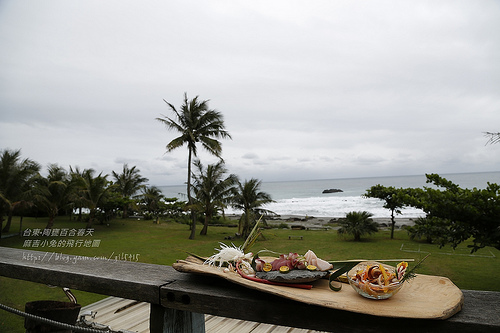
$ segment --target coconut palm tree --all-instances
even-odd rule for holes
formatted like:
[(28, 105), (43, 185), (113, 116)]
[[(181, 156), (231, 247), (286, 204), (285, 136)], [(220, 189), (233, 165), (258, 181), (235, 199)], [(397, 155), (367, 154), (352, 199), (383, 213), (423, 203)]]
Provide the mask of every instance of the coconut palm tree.
[[(39, 174), (41, 167), (38, 163), (28, 159), (21, 160), (21, 150), (16, 150), (12, 151), (7, 149), (0, 152), (0, 236), (2, 232), (9, 232), (13, 213), (16, 207), (30, 200), (28, 195), (33, 183), (34, 178)], [(8, 216), (6, 225), (2, 230), (2, 226), (4, 215)]]
[(376, 222), (374, 222), (372, 218), (373, 214), (365, 211), (354, 211), (346, 214), (345, 219), (340, 219), (339, 222), (341, 226), (338, 230), (338, 234), (349, 234), (354, 236), (354, 241), (360, 241), (362, 235), (371, 234), (378, 231), (378, 226)]
[(159, 220), (160, 214), (164, 209), (164, 205), (162, 201), (165, 198), (161, 191), (158, 187), (154, 186), (148, 186), (142, 188), (142, 193), (138, 196), (137, 196), (140, 201), (144, 206), (144, 209), (155, 217), (155, 223), (159, 225)]
[[(211, 154), (217, 157), (221, 158), (222, 148), (219, 138), (231, 138), (230, 134), (226, 131), (223, 119), (223, 115), (217, 111), (209, 109), (208, 100), (199, 101), (198, 96), (188, 101), (187, 93), (184, 94), (184, 101), (179, 111), (170, 103), (164, 100), (176, 117), (172, 118), (162, 115), (164, 117), (155, 119), (164, 124), (168, 130), (174, 130), (181, 134), (169, 142), (166, 147), (168, 153), (187, 144), (188, 152), (188, 167), (187, 186), (188, 206), (193, 204), (191, 196), (191, 168), (193, 156), (197, 157), (197, 144), (199, 143)], [(194, 211), (191, 212), (192, 220), (191, 231), (189, 239), (194, 239), (195, 235), (196, 222)]]
[(148, 179), (140, 175), (140, 170), (136, 168), (136, 165), (129, 169), (127, 164), (124, 164), (122, 173), (119, 174), (112, 170), (112, 174), (115, 179), (116, 191), (121, 194), (123, 201), (123, 211), (122, 218), (128, 217), (128, 209), (131, 202), (132, 202), (131, 197), (144, 187), (146, 182), (148, 182)]
[(82, 172), (78, 166), (74, 168), (70, 166), (69, 177), (70, 175), (71, 190), (69, 194), (69, 199), (73, 205), (73, 209), (77, 208), (78, 212), (77, 222), (82, 220), (82, 209), (84, 205), (84, 200), (82, 190), (82, 188), (78, 185), (81, 184), (81, 179), (86, 170), (85, 168)]
[(48, 173), (47, 177), (38, 176), (33, 192), (33, 198), (35, 205), (48, 214), (49, 220), (45, 229), (51, 229), (53, 226), (54, 220), (63, 206), (68, 203), (70, 184), (70, 179), (68, 173), (61, 167), (55, 164), (50, 164), (48, 167)]
[(217, 163), (209, 165), (205, 169), (200, 160), (195, 160), (194, 164), (197, 168), (198, 174), (193, 174), (193, 184), (192, 188), (195, 199), (193, 207), (204, 214), (204, 226), (199, 235), (207, 235), (208, 224), (217, 211), (225, 208), (234, 194), (234, 186), (237, 182), (237, 176), (232, 174), (225, 178), (227, 171), (222, 160)]
[(99, 208), (104, 202), (109, 192), (113, 187), (107, 179), (107, 175), (102, 175), (102, 173), (95, 177), (94, 176), (95, 171), (92, 169), (86, 169), (82, 174), (79, 182), (79, 186), (82, 194), (85, 205), (85, 207), (89, 209), (89, 220), (87, 224), (87, 228), (91, 228), (93, 222), (95, 218), (97, 212)]
[(260, 191), (261, 181), (253, 178), (242, 183), (238, 180), (236, 193), (233, 197), (232, 202), (232, 206), (243, 211), (242, 215), (239, 222), (239, 233), (245, 238), (249, 235), (252, 225), (261, 215), (274, 214), (274, 212), (262, 208), (263, 205), (274, 202), (268, 193)]

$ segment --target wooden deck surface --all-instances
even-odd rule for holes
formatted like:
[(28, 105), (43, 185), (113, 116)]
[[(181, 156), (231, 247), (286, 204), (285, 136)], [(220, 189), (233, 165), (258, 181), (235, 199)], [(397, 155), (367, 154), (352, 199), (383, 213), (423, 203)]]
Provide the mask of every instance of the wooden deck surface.
[[(126, 330), (139, 333), (149, 333), (149, 325), (150, 303), (142, 302), (115, 297), (108, 297), (100, 301), (86, 306), (81, 309), (81, 313), (88, 311), (96, 312), (95, 320), (87, 316), (87, 320), (91, 320), (98, 323), (110, 326), (114, 330)], [(319, 333), (320, 331), (309, 330), (268, 324), (221, 317), (210, 315), (205, 315), (205, 327), (207, 333), (224, 333), (228, 332), (251, 333)]]

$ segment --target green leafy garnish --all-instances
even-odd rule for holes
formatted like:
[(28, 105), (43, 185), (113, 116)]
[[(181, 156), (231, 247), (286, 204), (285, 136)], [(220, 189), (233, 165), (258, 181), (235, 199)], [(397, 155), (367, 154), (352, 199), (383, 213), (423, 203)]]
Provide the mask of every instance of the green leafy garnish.
[(253, 246), (257, 239), (261, 234), (260, 229), (258, 229), (258, 227), (263, 216), (262, 214), (259, 219), (246, 239), (244, 243), (241, 248), (244, 253), (248, 252), (249, 249)]
[(341, 283), (338, 281), (336, 279), (363, 261), (350, 260), (348, 261), (329, 261), (329, 263), (333, 265), (334, 268), (338, 267), (338, 269), (330, 275), (329, 280), (329, 286), (331, 290), (335, 291), (339, 291), (341, 288)]
[(410, 270), (406, 272), (405, 273), (400, 281), (402, 283), (406, 281), (408, 281), (416, 277), (416, 270), (422, 265), (423, 261), (427, 259), (430, 255), (430, 253), (429, 253), (422, 259)]

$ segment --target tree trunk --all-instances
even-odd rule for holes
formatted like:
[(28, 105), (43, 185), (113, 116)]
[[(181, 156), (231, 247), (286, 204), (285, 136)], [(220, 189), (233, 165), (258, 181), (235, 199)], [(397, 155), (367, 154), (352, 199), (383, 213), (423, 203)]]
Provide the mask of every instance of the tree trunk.
[(5, 226), (2, 231), (6, 233), (10, 231), (10, 228), (12, 220), (13, 210), (11, 209), (9, 209), (9, 212), (6, 225)]
[(394, 215), (394, 210), (391, 210), (391, 237), (389, 238), (393, 239), (394, 235), (395, 222)]
[(89, 215), (89, 220), (86, 226), (87, 229), (91, 228), (92, 226), (93, 221), (95, 213), (96, 212), (91, 211)]
[(203, 227), (200, 233), (200, 235), (207, 235), (208, 225), (209, 222), (211, 218), (209, 215), (210, 214), (205, 214), (204, 226)]
[(23, 233), (22, 230), (23, 219), (23, 215), (21, 215), (20, 218), (20, 223), (19, 234), (21, 237)]
[(245, 217), (245, 212), (243, 212), (243, 215), (242, 213), (238, 222), (238, 234), (242, 235), (241, 234), (241, 232), (243, 224), (243, 220)]
[(127, 204), (123, 206), (122, 219), (124, 219), (128, 217), (128, 204)]
[(246, 210), (245, 212), (245, 216), (242, 230), (241, 235), (246, 239), (249, 234), (250, 215), (250, 210)]
[[(188, 176), (187, 187), (188, 205), (191, 207), (192, 203), (191, 192), (191, 166), (192, 152), (191, 148), (189, 148), (188, 159)], [(191, 232), (189, 238), (189, 239), (193, 239), (195, 238), (196, 226), (196, 216), (195, 212), (192, 208), (190, 208), (191, 212)]]
[(49, 219), (49, 221), (45, 228), (48, 229), (52, 229), (54, 222), (55, 216), (50, 216)]

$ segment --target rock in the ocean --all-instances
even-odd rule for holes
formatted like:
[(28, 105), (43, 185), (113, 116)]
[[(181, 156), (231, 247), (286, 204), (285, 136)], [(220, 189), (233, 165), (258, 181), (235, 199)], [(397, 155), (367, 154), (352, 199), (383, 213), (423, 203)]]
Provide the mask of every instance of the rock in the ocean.
[(256, 277), (263, 279), (276, 282), (289, 283), (306, 283), (315, 281), (324, 277), (329, 273), (326, 271), (314, 271), (294, 269), (289, 271), (288, 273), (282, 273), (278, 271), (262, 272), (256, 272)]
[(322, 192), (323, 194), (328, 193), (334, 193), (343, 192), (343, 190), (339, 189), (326, 189)]

